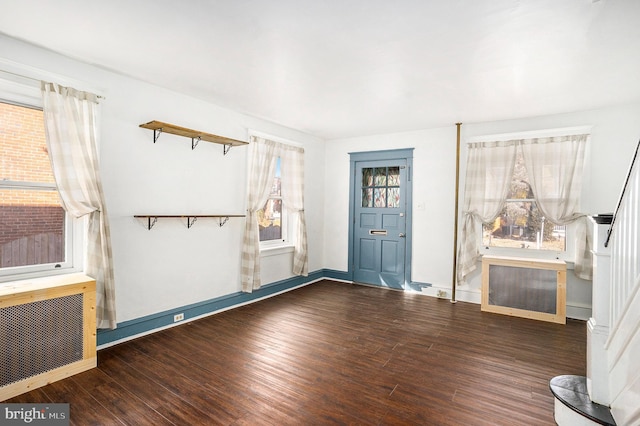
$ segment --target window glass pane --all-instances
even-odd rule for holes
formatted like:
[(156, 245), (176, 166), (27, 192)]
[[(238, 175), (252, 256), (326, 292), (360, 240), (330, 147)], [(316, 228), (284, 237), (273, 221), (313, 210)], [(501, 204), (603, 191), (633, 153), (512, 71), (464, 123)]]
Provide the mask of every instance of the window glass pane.
[(269, 199), (262, 210), (258, 211), (258, 218), (260, 241), (268, 241), (282, 239), (281, 217), (282, 213), (282, 200), (278, 199)]
[(0, 180), (4, 180), (28, 182), (55, 183), (51, 169), (44, 132), (43, 112), (40, 110), (13, 105), (0, 102)]
[(362, 207), (373, 207), (373, 189), (371, 188), (366, 188), (362, 189)]
[(388, 186), (400, 186), (400, 168), (398, 167), (389, 167), (388, 172)]
[(363, 187), (372, 186), (373, 184), (373, 169), (371, 168), (363, 168), (362, 173), (362, 185)]
[(533, 200), (519, 200), (507, 202), (500, 215), (493, 224), (483, 226), (483, 246), (504, 247), (561, 251), (565, 251), (565, 227), (553, 224), (544, 218)]
[(275, 174), (270, 193), (270, 196), (274, 196), (278, 197), (281, 196), (281, 169), (280, 165), (281, 165), (280, 157), (278, 157), (277, 160), (276, 165), (276, 169)]
[(375, 168), (375, 172), (374, 183), (375, 186), (386, 186), (386, 172), (387, 174), (386, 168)]
[(55, 189), (55, 185), (45, 139), (43, 112), (37, 109), (0, 102), (0, 268), (28, 267), (45, 264), (65, 263), (66, 250), (65, 239), (67, 235), (65, 213), (61, 206), (57, 191), (35, 188), (34, 183)]
[(392, 208), (396, 208), (400, 207), (400, 188), (389, 188), (388, 190), (388, 194), (387, 207)]
[(386, 207), (386, 188), (375, 188), (374, 193), (374, 207), (382, 207), (382, 208)]
[(59, 203), (57, 192), (51, 191), (0, 189), (0, 253), (0, 267), (10, 267), (65, 262), (65, 213)]

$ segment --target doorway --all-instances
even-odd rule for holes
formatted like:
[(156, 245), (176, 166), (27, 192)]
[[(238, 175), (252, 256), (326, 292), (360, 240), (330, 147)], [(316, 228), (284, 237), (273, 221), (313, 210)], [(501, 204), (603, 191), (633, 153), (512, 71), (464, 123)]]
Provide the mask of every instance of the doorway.
[(413, 149), (351, 153), (349, 257), (349, 273), (354, 282), (405, 290), (411, 281), (411, 231), (412, 169)]

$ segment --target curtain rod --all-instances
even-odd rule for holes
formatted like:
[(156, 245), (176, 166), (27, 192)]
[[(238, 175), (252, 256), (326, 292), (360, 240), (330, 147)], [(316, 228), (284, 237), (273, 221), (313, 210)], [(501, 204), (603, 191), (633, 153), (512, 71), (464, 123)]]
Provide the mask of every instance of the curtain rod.
[[(39, 83), (44, 82), (48, 82), (71, 87), (77, 90), (93, 93), (98, 99), (106, 99), (105, 96), (92, 89), (87, 90), (82, 88), (87, 86), (87, 84), (62, 76), (57, 76), (54, 74), (35, 68), (29, 67), (10, 61), (0, 58), (0, 73)], [(42, 74), (49, 77), (45, 78), (39, 78), (28, 75), (29, 71), (34, 74)], [(18, 68), (18, 72), (9, 70), (1, 66), (6, 65), (10, 68)], [(60, 83), (60, 81), (67, 81), (70, 83)], [(74, 86), (80, 86), (78, 87), (73, 87)]]
[(247, 131), (249, 137), (254, 136), (259, 137), (270, 140), (276, 142), (284, 143), (285, 144), (304, 148), (304, 144), (291, 140), (266, 133), (248, 128)]

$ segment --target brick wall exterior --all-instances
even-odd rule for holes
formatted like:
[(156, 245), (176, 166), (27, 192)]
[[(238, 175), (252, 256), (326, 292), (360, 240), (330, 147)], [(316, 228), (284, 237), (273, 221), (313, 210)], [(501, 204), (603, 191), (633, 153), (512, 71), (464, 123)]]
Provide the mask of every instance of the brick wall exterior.
[(64, 210), (58, 206), (14, 206), (0, 205), (0, 247), (14, 240), (33, 235), (52, 233), (60, 235), (64, 235)]
[[(0, 102), (0, 179), (16, 181), (47, 183), (55, 184), (52, 172), (46, 144), (42, 111), (13, 105)], [(1, 201), (2, 205), (59, 205), (59, 199), (56, 191), (39, 191), (35, 193), (30, 191), (28, 197), (21, 191), (11, 191), (3, 190)]]
[[(13, 105), (0, 102), (0, 180), (47, 183), (54, 183), (46, 145), (42, 111)], [(41, 191), (10, 189), (0, 189), (0, 258), (12, 242), (29, 237), (44, 234), (64, 236), (64, 212), (59, 203), (58, 193), (54, 191)], [(18, 266), (3, 261), (1, 266)]]

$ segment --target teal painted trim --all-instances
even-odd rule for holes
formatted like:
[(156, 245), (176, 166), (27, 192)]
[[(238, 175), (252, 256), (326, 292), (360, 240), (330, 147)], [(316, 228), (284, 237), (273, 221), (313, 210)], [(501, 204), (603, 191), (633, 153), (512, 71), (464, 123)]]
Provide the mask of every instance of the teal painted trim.
[[(349, 272), (330, 269), (323, 269), (311, 273), (306, 277), (294, 277), (266, 285), (251, 293), (236, 292), (228, 295), (150, 315), (132, 320), (119, 323), (117, 328), (113, 330), (100, 329), (97, 333), (97, 342), (98, 346), (107, 344), (159, 329), (174, 324), (173, 320), (174, 314), (184, 313), (184, 320), (180, 322), (185, 324), (188, 320), (208, 314), (212, 314), (220, 310), (233, 308), (243, 304), (281, 292), (293, 289), (299, 286), (323, 279), (333, 279), (347, 281), (352, 281)], [(423, 288), (433, 286), (428, 283), (410, 282), (410, 288), (419, 291)]]
[(340, 280), (347, 281), (352, 281), (352, 278), (350, 276), (349, 272), (330, 269), (324, 269), (323, 272), (323, 278)]
[(432, 287), (432, 284), (430, 283), (415, 282), (411, 281), (413, 282), (408, 283), (408, 285), (411, 290), (418, 291), (422, 291), (423, 288), (427, 288)]
[(97, 344), (100, 346), (174, 324), (173, 318), (175, 314), (184, 313), (184, 319), (181, 323), (186, 322), (190, 319), (233, 307), (284, 291), (324, 278), (325, 274), (324, 270), (310, 273), (307, 277), (298, 276), (266, 285), (250, 293), (238, 292), (201, 302), (127, 321), (118, 324), (117, 328), (113, 330), (100, 329), (97, 333)]

